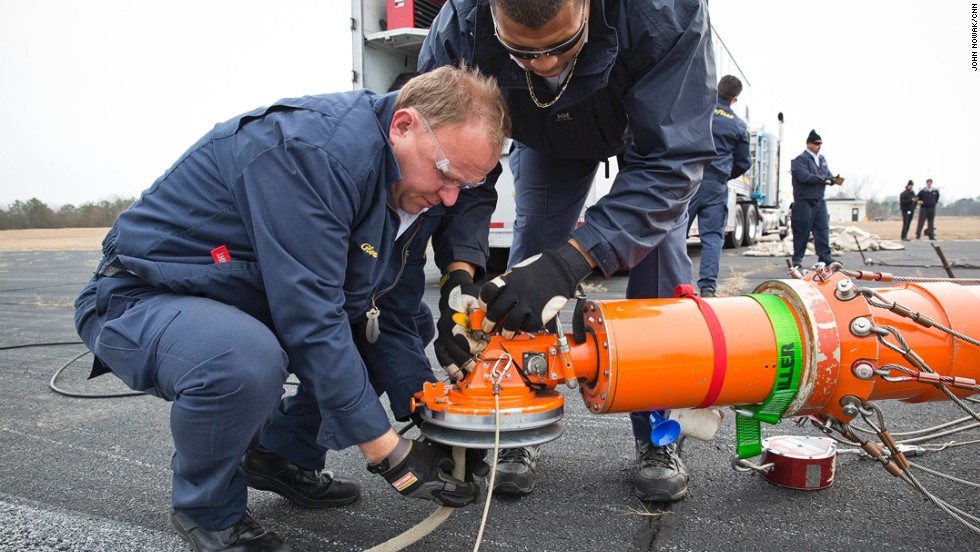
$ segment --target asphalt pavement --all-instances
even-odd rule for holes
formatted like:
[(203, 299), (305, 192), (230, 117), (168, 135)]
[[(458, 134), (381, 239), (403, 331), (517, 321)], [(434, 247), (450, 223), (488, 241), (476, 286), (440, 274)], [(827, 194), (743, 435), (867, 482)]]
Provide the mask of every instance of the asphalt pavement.
[[(714, 442), (686, 441), (682, 452), (692, 477), (688, 497), (674, 504), (643, 503), (634, 498), (630, 477), (634, 453), (626, 414), (599, 416), (589, 414), (575, 392), (567, 392), (565, 434), (542, 449), (537, 490), (527, 497), (493, 499), (480, 549), (487, 551), (691, 550), (696, 551), (807, 551), (875, 549), (892, 551), (956, 551), (980, 549), (980, 538), (869, 459), (840, 454), (834, 484), (820, 491), (797, 491), (773, 485), (755, 473), (739, 473), (730, 468), (734, 445), (734, 416), (727, 416)], [(112, 376), (86, 380), (91, 361), (72, 328), (73, 300), (98, 262), (98, 251), (7, 252), (0, 255), (0, 551), (129, 551), (188, 550), (169, 527), (171, 437), (168, 429), (169, 404), (153, 397), (97, 398), (70, 397), (53, 392), (48, 384), (56, 370), (67, 365), (56, 384), (64, 391), (77, 394), (111, 394), (129, 391)], [(269, 492), (250, 491), (249, 506), (255, 518), (284, 537), (297, 552), (365, 550), (413, 526), (435, 509), (432, 504), (401, 497), (364, 468), (366, 462), (355, 450), (328, 453), (328, 468), (361, 481), (364, 496), (351, 506), (328, 510), (304, 510)], [(942, 277), (946, 275), (929, 241), (916, 241), (899, 251), (876, 251), (865, 255), (878, 264), (865, 265), (857, 252), (838, 255), (847, 268), (882, 270), (905, 276)], [(788, 277), (784, 258), (747, 257), (726, 249), (722, 261), (723, 286), (729, 293), (748, 292), (764, 281)], [(482, 513), (482, 504), (456, 511), (447, 523), (408, 550), (472, 550)], [(924, 428), (963, 416), (952, 403), (881, 403), (893, 433)], [(970, 481), (980, 481), (978, 445), (953, 446), (912, 459), (920, 465)], [(923, 473), (922, 485), (953, 505), (980, 516), (979, 489)], [(980, 278), (980, 252), (978, 241), (938, 242), (959, 278)], [(590, 298), (623, 298), (626, 275), (589, 280)], [(786, 420), (775, 426), (764, 425), (762, 434), (820, 436), (816, 430)], [(435, 310), (438, 302), (437, 275), (430, 271), (425, 301)], [(975, 430), (939, 440), (961, 442), (980, 438)], [(697, 262), (698, 245), (689, 248)]]

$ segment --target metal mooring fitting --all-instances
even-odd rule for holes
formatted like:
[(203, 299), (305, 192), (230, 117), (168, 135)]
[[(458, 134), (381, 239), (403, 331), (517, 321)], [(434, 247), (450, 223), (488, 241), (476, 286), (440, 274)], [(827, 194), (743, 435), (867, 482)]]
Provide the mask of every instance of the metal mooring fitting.
[(860, 317), (853, 320), (850, 325), (850, 330), (852, 334), (858, 337), (865, 337), (871, 334), (872, 328), (872, 324), (867, 318)]
[(853, 363), (852, 368), (852, 372), (855, 377), (862, 380), (869, 380), (875, 376), (875, 367), (869, 360), (858, 360)]
[(842, 412), (844, 415), (852, 418), (857, 416), (860, 412), (861, 401), (856, 397), (852, 395), (846, 395), (839, 400), (842, 407)]
[(842, 301), (850, 301), (859, 295), (857, 288), (850, 279), (843, 279), (837, 283), (835, 291), (835, 297)]

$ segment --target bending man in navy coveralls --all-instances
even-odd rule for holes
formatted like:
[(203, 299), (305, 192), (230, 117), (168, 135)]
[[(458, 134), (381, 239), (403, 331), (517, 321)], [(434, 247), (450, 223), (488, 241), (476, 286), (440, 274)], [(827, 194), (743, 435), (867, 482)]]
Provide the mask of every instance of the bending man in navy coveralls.
[(792, 160), (791, 169), (794, 201), (792, 206), (791, 223), (793, 238), (792, 265), (801, 267), (811, 231), (813, 235), (815, 250), (820, 262), (830, 264), (833, 260), (829, 244), (829, 217), (824, 197), (826, 187), (834, 184), (834, 178), (828, 167), (824, 156), (820, 154), (823, 139), (812, 129), (808, 136), (805, 151)]
[[(715, 155), (710, 128), (712, 111), (717, 98), (706, 2), (695, 0), (652, 0), (624, 2), (607, 0), (448, 0), (434, 21), (420, 53), (419, 70), (423, 72), (463, 60), (496, 79), (507, 101), (514, 124), (514, 146), (508, 159), (515, 179), (516, 219), (508, 273), (476, 290), (470, 276), (485, 265), (485, 252), (455, 258), (442, 293), (458, 288), (478, 296), (486, 308), (487, 330), (498, 323), (505, 337), (518, 330), (538, 331), (560, 311), (579, 283), (597, 268), (606, 278), (622, 269), (631, 269), (627, 292), (628, 298), (671, 297), (677, 285), (692, 283), (692, 265), (686, 249), (687, 209), (705, 167)], [(688, 477), (674, 446), (652, 447), (647, 412), (632, 414), (637, 451), (637, 470), (634, 481), (638, 497), (648, 500), (677, 500), (686, 494)], [(525, 495), (534, 488), (538, 447), (505, 450), (497, 467), (497, 492)], [(441, 364), (452, 372), (467, 369), (473, 353), (453, 330), (452, 309), (442, 309), (435, 348)], [(586, 211), (582, 225), (576, 226), (600, 162), (618, 155), (620, 168), (610, 192)], [(486, 231), (497, 199), (490, 187), (456, 205), (467, 216), (461, 220)]]
[(701, 244), (698, 285), (702, 297), (715, 296), (725, 227), (728, 215), (728, 181), (740, 177), (751, 167), (752, 161), (749, 149), (749, 138), (746, 124), (731, 109), (743, 87), (741, 81), (733, 75), (724, 75), (718, 83), (718, 102), (714, 112), (712, 131), (717, 155), (704, 172), (704, 177), (688, 209), (689, 227), (695, 216), (698, 220), (698, 234)]
[[(347, 504), (360, 496), (357, 484), (322, 471), (326, 451), (358, 445), (374, 473), (379, 473), (402, 494), (458, 508), (479, 498), (479, 487), (450, 477), (453, 462), (444, 448), (402, 438), (394, 432), (378, 396), (386, 392), (396, 419), (408, 417), (410, 395), (434, 378), (423, 348), (434, 333), (431, 314), (422, 302), (426, 242), (441, 221), (443, 210), (494, 170), (510, 120), (496, 84), (474, 71), (447, 67), (412, 80), (399, 92), (381, 96), (361, 91), (288, 99), (219, 124), (194, 145), (119, 218), (103, 242), (104, 259), (76, 302), (76, 327), (97, 358), (96, 371), (111, 371), (132, 388), (172, 401), (171, 428), (174, 444), (171, 523), (196, 550), (288, 550), (274, 533), (263, 530), (246, 512), (246, 486), (275, 491), (302, 506), (318, 508)], [(282, 399), (284, 382), (291, 372), (300, 380), (296, 394)], [(437, 262), (448, 257), (442, 243), (435, 243)]]

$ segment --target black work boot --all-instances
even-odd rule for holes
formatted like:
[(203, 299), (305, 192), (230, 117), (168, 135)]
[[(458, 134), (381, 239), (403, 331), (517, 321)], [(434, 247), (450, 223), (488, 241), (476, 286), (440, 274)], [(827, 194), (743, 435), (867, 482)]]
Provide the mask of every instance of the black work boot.
[(535, 470), (537, 461), (540, 455), (540, 448), (536, 444), (532, 446), (501, 450), (498, 459), (493, 492), (499, 494), (517, 496), (526, 495), (533, 491), (535, 484)]
[(686, 495), (688, 487), (688, 473), (679, 455), (678, 445), (674, 443), (661, 447), (656, 446), (648, 442), (636, 440), (636, 472), (633, 477), (636, 496), (644, 501), (669, 502), (679, 500)]
[(195, 552), (229, 551), (234, 552), (289, 552), (290, 548), (273, 532), (264, 530), (247, 512), (240, 521), (223, 530), (209, 531), (203, 529), (185, 515), (175, 510), (171, 510), (170, 517), (171, 524), (181, 538), (190, 543)]
[(701, 287), (700, 290), (700, 297), (716, 297), (716, 292), (715, 288), (711, 287)]
[(360, 495), (360, 485), (354, 480), (334, 476), (331, 471), (321, 470), (307, 470), (297, 466), (267, 450), (259, 448), (247, 452), (242, 459), (242, 467), (246, 473), (248, 486), (255, 489), (272, 491), (303, 507), (316, 509), (342, 506), (356, 501)]

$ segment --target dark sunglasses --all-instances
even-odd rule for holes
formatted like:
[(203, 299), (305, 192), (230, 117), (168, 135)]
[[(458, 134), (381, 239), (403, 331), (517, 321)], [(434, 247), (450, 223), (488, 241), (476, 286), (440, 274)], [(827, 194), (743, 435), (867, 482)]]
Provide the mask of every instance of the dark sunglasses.
[(490, 8), (492, 18), (494, 26), (494, 34), (500, 44), (508, 53), (516, 58), (523, 60), (533, 60), (543, 56), (559, 56), (569, 51), (578, 43), (585, 31), (587, 22), (586, 13), (586, 9), (588, 5), (588, 0), (583, 0), (582, 19), (581, 25), (577, 32), (567, 40), (556, 46), (547, 50), (533, 51), (523, 50), (514, 48), (505, 43), (499, 36), (497, 32), (497, 23), (493, 7)]

